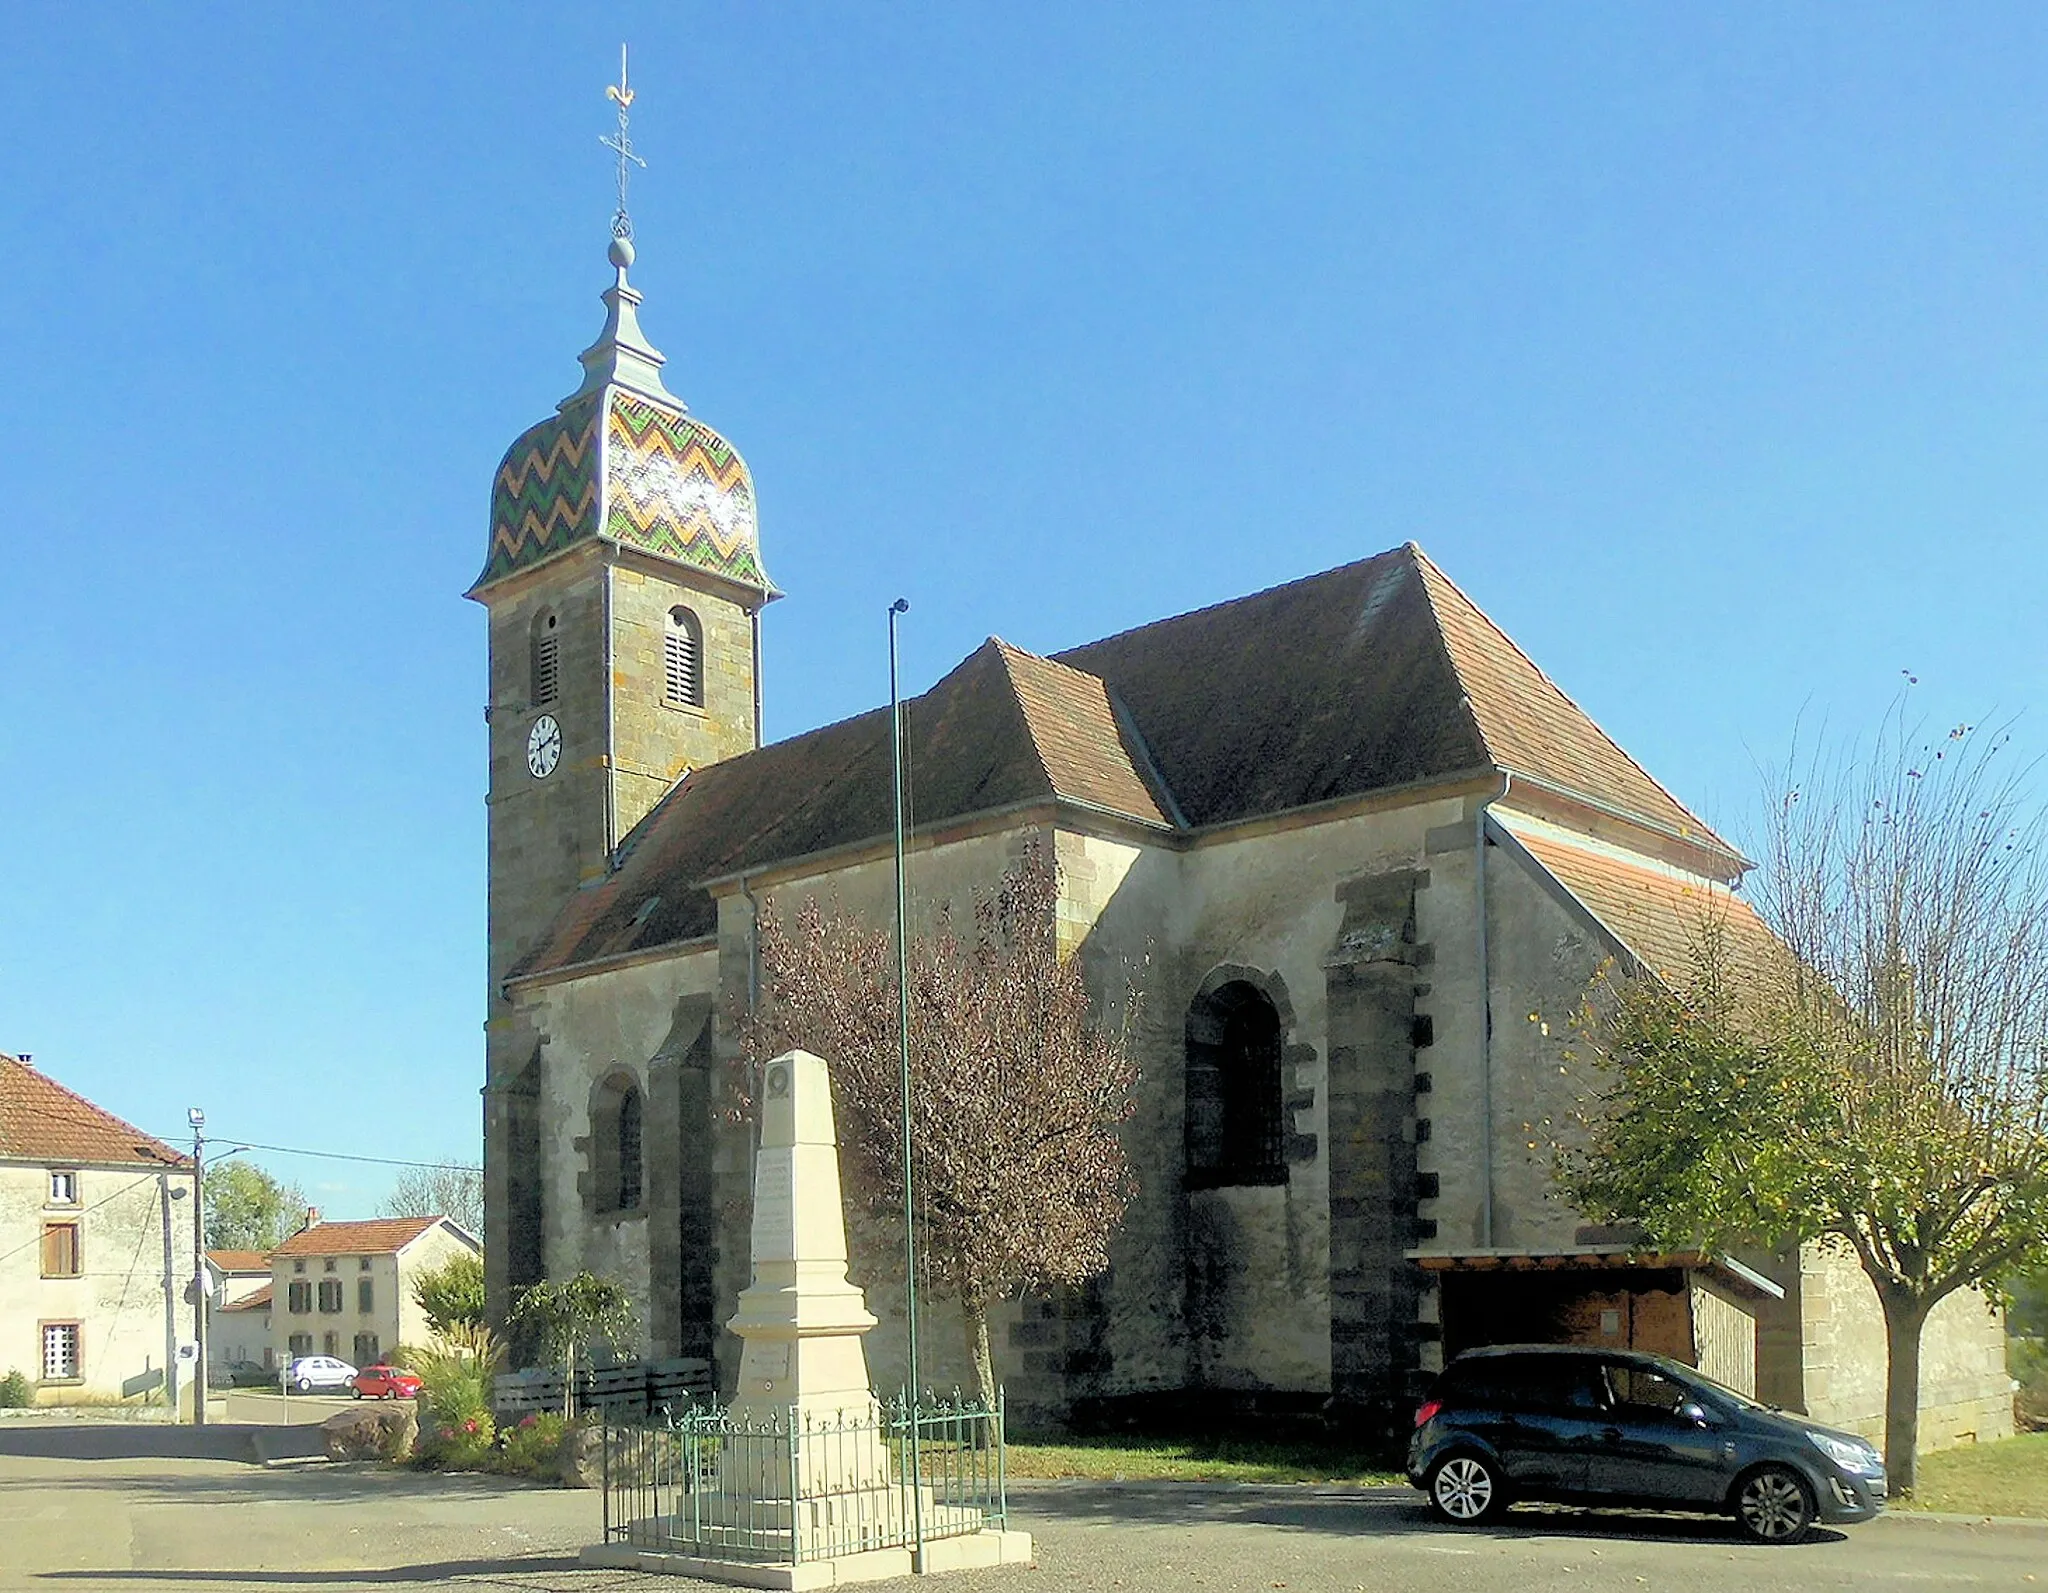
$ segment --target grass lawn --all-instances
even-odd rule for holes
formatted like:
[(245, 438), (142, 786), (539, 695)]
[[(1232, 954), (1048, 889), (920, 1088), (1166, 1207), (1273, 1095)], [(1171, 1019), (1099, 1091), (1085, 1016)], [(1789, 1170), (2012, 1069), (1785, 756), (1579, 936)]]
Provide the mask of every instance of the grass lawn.
[(1968, 1445), (1920, 1457), (1916, 1493), (1910, 1502), (1900, 1501), (1895, 1507), (1978, 1515), (1998, 1515), (2048, 1518), (2048, 1431), (1977, 1445)]
[(1165, 1480), (1372, 1485), (1403, 1482), (1403, 1476), (1380, 1468), (1366, 1453), (1307, 1443), (1265, 1443), (1239, 1439), (1181, 1440), (1103, 1438), (1050, 1444), (1012, 1443), (1007, 1450), (1007, 1473), (1014, 1478), (1121, 1480)]

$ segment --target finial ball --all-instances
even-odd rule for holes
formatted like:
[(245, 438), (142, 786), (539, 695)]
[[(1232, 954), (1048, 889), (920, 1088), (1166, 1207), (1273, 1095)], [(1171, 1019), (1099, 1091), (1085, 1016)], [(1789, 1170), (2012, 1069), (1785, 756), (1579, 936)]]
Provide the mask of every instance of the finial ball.
[(610, 243), (607, 253), (610, 263), (616, 268), (623, 271), (631, 266), (635, 258), (635, 252), (631, 239), (621, 236), (615, 236)]

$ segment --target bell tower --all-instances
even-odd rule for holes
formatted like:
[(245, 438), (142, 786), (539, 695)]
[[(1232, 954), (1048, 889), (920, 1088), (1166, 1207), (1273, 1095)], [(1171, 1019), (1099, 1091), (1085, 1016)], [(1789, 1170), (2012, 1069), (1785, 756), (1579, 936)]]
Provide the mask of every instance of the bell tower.
[(501, 1323), (513, 1289), (543, 1277), (540, 1112), (543, 1090), (541, 1038), (519, 1027), (504, 987), (538, 953), (574, 956), (573, 940), (551, 949), (548, 939), (582, 888), (607, 877), (625, 837), (687, 772), (759, 745), (759, 614), (778, 595), (761, 564), (753, 483), (740, 454), (664, 386), (662, 357), (639, 328), (640, 294), (628, 280), (636, 256), (624, 196), (632, 153), (623, 57), (620, 83), (606, 91), (618, 107), (619, 206), (607, 255), (615, 278), (601, 296), (607, 315), (598, 339), (581, 354), (581, 385), (511, 445), (494, 477), (486, 564), (467, 594), (489, 612), (488, 926), (485, 1115), (485, 1173), (491, 1313)]
[(639, 294), (628, 282), (634, 244), (618, 234), (608, 249), (616, 280), (602, 295), (608, 314), (598, 341), (580, 356), (585, 379), (551, 417), (521, 435), (504, 458), (493, 483), (490, 552), (469, 595), (490, 611), (489, 980), (494, 1008), (504, 979), (540, 947), (544, 934), (579, 886), (604, 876), (619, 843), (685, 772), (756, 747), (759, 739), (759, 614), (778, 594), (761, 566), (752, 479), (737, 451), (665, 388), (659, 354), (638, 327)]

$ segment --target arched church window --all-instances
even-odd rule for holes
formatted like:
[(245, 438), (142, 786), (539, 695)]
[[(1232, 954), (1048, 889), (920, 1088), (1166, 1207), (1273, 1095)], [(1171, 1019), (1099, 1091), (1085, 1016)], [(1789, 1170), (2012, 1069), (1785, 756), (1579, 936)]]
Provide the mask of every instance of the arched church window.
[(1185, 1095), (1185, 1142), (1188, 1184), (1195, 1187), (1283, 1183), (1287, 1181), (1281, 1019), (1270, 997), (1248, 980), (1232, 980), (1199, 997), (1190, 1008), (1186, 1028)]
[(559, 693), (559, 637), (558, 616), (552, 611), (546, 611), (535, 619), (532, 638), (530, 700), (535, 707), (555, 702)]
[(678, 605), (670, 609), (664, 639), (664, 698), (667, 703), (678, 706), (701, 707), (703, 703), (703, 664), (702, 627), (696, 615), (687, 607)]
[(617, 1120), (618, 1166), (616, 1209), (623, 1211), (640, 1210), (642, 1199), (642, 1096), (637, 1087), (629, 1087), (621, 1099)]
[(644, 1096), (635, 1077), (621, 1067), (601, 1081), (592, 1093), (589, 1136), (587, 1141), (588, 1171), (584, 1185), (591, 1210), (598, 1215), (635, 1212), (644, 1208)]

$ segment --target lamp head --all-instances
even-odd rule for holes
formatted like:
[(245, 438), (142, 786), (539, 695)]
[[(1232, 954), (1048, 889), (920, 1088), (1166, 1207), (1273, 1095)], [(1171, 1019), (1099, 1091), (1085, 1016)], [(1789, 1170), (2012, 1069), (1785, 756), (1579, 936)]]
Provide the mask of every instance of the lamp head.
[(188, 1108), (188, 1124), (196, 1130), (203, 1127), (205, 1122), (205, 1115), (202, 1109), (196, 1107)]

